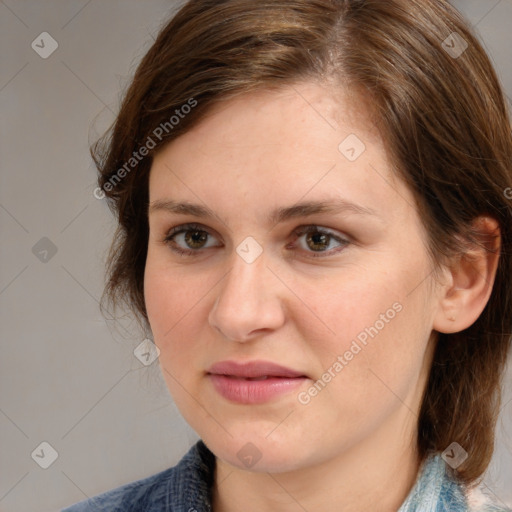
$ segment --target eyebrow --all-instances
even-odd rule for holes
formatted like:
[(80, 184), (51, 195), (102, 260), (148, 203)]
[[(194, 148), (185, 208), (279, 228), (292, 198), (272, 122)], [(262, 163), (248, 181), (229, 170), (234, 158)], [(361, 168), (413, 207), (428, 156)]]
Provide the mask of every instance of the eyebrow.
[[(287, 207), (281, 207), (271, 212), (267, 219), (268, 223), (273, 225), (285, 222), (292, 219), (310, 216), (323, 213), (338, 214), (342, 213), (376, 217), (382, 221), (382, 218), (374, 209), (351, 202), (345, 199), (340, 198), (335, 200), (315, 201), (303, 202)], [(148, 213), (159, 211), (164, 211), (176, 214), (184, 214), (207, 219), (219, 218), (212, 210), (205, 206), (188, 202), (178, 202), (171, 200), (156, 200), (149, 204)]]

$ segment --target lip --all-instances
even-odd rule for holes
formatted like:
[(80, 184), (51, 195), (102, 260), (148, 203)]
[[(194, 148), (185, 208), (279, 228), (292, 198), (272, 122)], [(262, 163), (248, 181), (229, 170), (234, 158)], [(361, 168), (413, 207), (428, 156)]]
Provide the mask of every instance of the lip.
[(216, 363), (208, 369), (208, 373), (214, 374), (225, 375), (242, 378), (254, 378), (266, 376), (273, 377), (286, 377), (290, 378), (305, 377), (303, 373), (291, 369), (268, 361), (253, 360), (248, 362), (240, 363), (233, 361), (224, 361)]
[[(217, 392), (228, 400), (238, 403), (247, 404), (263, 403), (294, 390), (303, 384), (308, 377), (302, 373), (268, 361), (251, 361), (243, 363), (238, 363), (234, 361), (222, 361), (211, 366), (208, 371), (208, 376)], [(262, 380), (247, 380), (258, 378)]]

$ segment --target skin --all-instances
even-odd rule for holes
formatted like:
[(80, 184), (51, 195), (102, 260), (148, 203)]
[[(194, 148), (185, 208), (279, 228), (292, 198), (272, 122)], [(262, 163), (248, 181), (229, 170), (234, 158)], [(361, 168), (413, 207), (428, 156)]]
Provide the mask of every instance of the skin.
[[(474, 257), (471, 264), (447, 269), (440, 280), (434, 278), (426, 247), (427, 240), (411, 191), (393, 174), (383, 141), (369, 119), (363, 102), (354, 95), (314, 83), (302, 83), (280, 90), (252, 92), (218, 105), (198, 125), (165, 147), (155, 156), (150, 173), (149, 241), (144, 285), (147, 311), (166, 384), (182, 415), (217, 457), (213, 499), (214, 512), (247, 511), (396, 511), (414, 484), (420, 462), (415, 449), (417, 417), (432, 358), (436, 331), (451, 332), (463, 329), (478, 317), (488, 298), (497, 261)], [(296, 370), (310, 377), (301, 388), (260, 405), (232, 404), (215, 391), (206, 373), (212, 363), (227, 360), (268, 360)], [(307, 404), (299, 403), (298, 392), (307, 390), (348, 350), (357, 335), (377, 322), (396, 303), (402, 308)], [(322, 213), (271, 223), (267, 218), (272, 210), (306, 201), (338, 200), (342, 198), (374, 210), (374, 216), (350, 212)], [(158, 201), (192, 202), (213, 210), (215, 217), (206, 218), (154, 208)], [(169, 229), (193, 221), (208, 233), (199, 245), (188, 246), (183, 234), (165, 242)], [(320, 250), (306, 235), (294, 235), (297, 227), (313, 225), (350, 242), (345, 244), (327, 236)], [(367, 147), (355, 161), (349, 161), (337, 147), (352, 133)], [(248, 264), (235, 250), (250, 235), (264, 250), (254, 262)], [(249, 469), (236, 454), (250, 442), (262, 457)], [(482, 219), (482, 230), (496, 229), (491, 219)], [(171, 247), (197, 251), (192, 255), (179, 255)]]

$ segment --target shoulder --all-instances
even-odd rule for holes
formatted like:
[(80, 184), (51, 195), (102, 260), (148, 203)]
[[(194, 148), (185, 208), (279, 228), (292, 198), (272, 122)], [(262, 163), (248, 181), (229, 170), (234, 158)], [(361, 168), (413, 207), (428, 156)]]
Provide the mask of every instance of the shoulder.
[(446, 468), (445, 480), (440, 492), (438, 508), (436, 511), (443, 512), (512, 512), (512, 510), (503, 504), (498, 503), (494, 497), (484, 492), (482, 487), (476, 486), (469, 488), (456, 480), (450, 470)]
[(468, 489), (455, 478), (454, 473), (445, 463), (439, 454), (431, 454), (424, 463), (420, 471), (415, 485), (398, 512), (512, 512), (512, 510), (496, 503), (490, 498), (483, 494), (479, 487)]
[(491, 497), (487, 496), (482, 487), (476, 487), (466, 491), (466, 497), (468, 505), (468, 512), (512, 512), (512, 508), (508, 508), (507, 506), (499, 504)]
[(107, 510), (111, 512), (147, 512), (182, 511), (187, 512), (190, 507), (199, 511), (209, 511), (210, 496), (209, 492), (212, 480), (215, 460), (213, 455), (206, 447), (202, 441), (198, 441), (175, 466), (143, 479), (126, 484), (65, 508), (61, 512), (92, 512)]
[(89, 499), (82, 501), (63, 510), (62, 512), (81, 512), (97, 510), (121, 511), (136, 510), (145, 510), (149, 503), (155, 504), (162, 500), (167, 493), (167, 489), (170, 483), (175, 478), (176, 466), (159, 473), (143, 479), (132, 482), (108, 491)]

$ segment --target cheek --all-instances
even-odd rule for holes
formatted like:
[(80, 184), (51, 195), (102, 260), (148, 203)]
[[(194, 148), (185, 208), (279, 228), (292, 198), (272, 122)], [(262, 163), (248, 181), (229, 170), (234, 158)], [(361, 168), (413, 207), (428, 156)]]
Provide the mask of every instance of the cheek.
[[(174, 360), (188, 350), (193, 348), (197, 338), (189, 329), (195, 325), (199, 326), (199, 322), (191, 322), (192, 317), (196, 317), (202, 306), (200, 299), (204, 293), (204, 279), (202, 285), (196, 277), (171, 269), (152, 261), (149, 254), (145, 272), (144, 285), (145, 301), (149, 321), (154, 339), (161, 352), (161, 359), (167, 360), (172, 355)], [(181, 338), (185, 326), (187, 327), (188, 343), (177, 343), (173, 341)], [(178, 345), (180, 350), (175, 350)]]
[(320, 285), (308, 283), (301, 291), (310, 310), (301, 315), (297, 315), (296, 319), (308, 339), (320, 338), (319, 342), (332, 352), (339, 353), (349, 349), (352, 340), (358, 337), (362, 343), (369, 337), (368, 331), (374, 332), (373, 326), (377, 323), (378, 331), (383, 330), (396, 316), (396, 310), (399, 306), (393, 307), (393, 305), (402, 301), (404, 294), (403, 287), (387, 275), (366, 272), (358, 272), (356, 268), (352, 268), (341, 276), (324, 282)]
[(397, 268), (394, 272), (368, 274), (365, 278), (357, 277), (341, 280), (335, 285), (324, 288), (322, 293), (309, 294), (310, 303), (315, 305), (315, 311), (322, 321), (311, 315), (301, 317), (300, 330), (321, 363), (316, 378), (324, 377), (331, 382), (325, 389), (330, 388), (331, 398), (351, 402), (356, 409), (360, 403), (377, 402), (385, 395), (393, 396), (389, 389), (401, 396), (405, 396), (420, 374), (431, 329), (431, 321), (423, 287), (419, 287), (411, 294), (413, 278)]
[[(200, 302), (202, 287), (193, 277), (189, 278), (180, 273), (162, 266), (158, 266), (148, 257), (145, 274), (144, 284), (146, 307), (154, 341), (160, 351), (159, 361), (161, 372), (170, 393), (179, 410), (186, 416), (194, 409), (195, 400), (190, 400), (190, 396), (195, 396), (197, 401), (201, 396), (193, 378), (201, 368), (197, 356), (202, 352), (199, 346), (201, 337), (199, 331), (202, 325), (197, 316), (205, 306)], [(194, 411), (197, 416), (202, 411)]]

